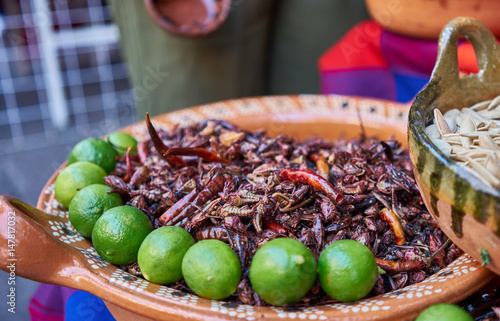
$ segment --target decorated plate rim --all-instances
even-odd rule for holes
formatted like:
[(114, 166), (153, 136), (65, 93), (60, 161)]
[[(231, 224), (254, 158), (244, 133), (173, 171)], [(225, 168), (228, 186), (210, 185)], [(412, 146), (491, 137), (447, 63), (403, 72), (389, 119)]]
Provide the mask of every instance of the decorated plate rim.
[[(38, 200), (37, 207), (46, 213), (48, 217), (39, 223), (61, 241), (78, 250), (85, 259), (88, 269), (111, 286), (129, 292), (131, 296), (142, 296), (157, 303), (158, 313), (162, 312), (162, 306), (193, 311), (203, 314), (210, 312), (217, 318), (235, 318), (252, 321), (258, 318), (273, 319), (291, 318), (292, 319), (325, 320), (332, 317), (347, 318), (352, 320), (365, 319), (370, 313), (370, 320), (396, 319), (394, 312), (398, 312), (400, 317), (409, 318), (414, 316), (421, 310), (432, 303), (445, 302), (454, 303), (470, 294), (479, 286), (487, 283), (494, 275), (467, 254), (462, 255), (444, 269), (421, 282), (378, 296), (366, 298), (352, 303), (335, 303), (321, 306), (301, 307), (259, 307), (229, 302), (208, 300), (139, 278), (101, 259), (87, 238), (85, 239), (75, 231), (69, 222), (66, 212), (55, 198), (53, 192), (55, 179), (60, 171), (66, 166), (65, 162), (57, 169), (44, 187)], [(334, 112), (350, 116), (357, 115), (358, 109), (363, 112), (363, 119), (368, 120), (389, 122), (396, 126), (406, 127), (409, 104), (402, 104), (376, 99), (334, 95), (297, 95), (295, 96), (269, 96), (235, 99), (187, 108), (154, 117), (155, 125), (167, 129), (177, 124), (183, 125), (208, 118), (216, 118), (229, 120), (247, 115), (266, 115), (273, 117), (295, 113), (330, 113)], [(146, 129), (143, 121), (121, 128), (141, 140), (146, 138)], [(121, 298), (105, 298), (111, 302), (126, 309), (134, 310)], [(136, 309), (134, 313), (143, 314)]]

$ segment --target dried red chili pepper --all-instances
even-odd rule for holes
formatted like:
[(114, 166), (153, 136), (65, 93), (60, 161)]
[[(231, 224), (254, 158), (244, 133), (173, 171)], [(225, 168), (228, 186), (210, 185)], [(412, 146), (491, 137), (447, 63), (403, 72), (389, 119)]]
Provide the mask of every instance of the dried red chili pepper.
[[(223, 190), (225, 184), (229, 179), (224, 176), (219, 176), (212, 179), (206, 186), (203, 190), (199, 192), (197, 196), (194, 199), (191, 204), (183, 210), (187, 215), (195, 209), (200, 207), (214, 197)], [(180, 213), (183, 214), (185, 213)]]
[[(181, 207), (179, 211), (173, 211), (169, 213), (170, 208), (160, 219), (160, 222), (164, 225), (173, 225), (177, 223), (183, 219), (191, 215), (196, 209), (200, 207), (211, 199), (220, 192), (221, 192), (223, 188), (225, 183), (228, 179), (223, 176), (218, 176), (210, 181), (205, 188), (201, 191), (194, 197), (189, 199), (185, 204), (185, 206)], [(195, 188), (189, 195), (190, 195), (197, 190)], [(181, 201), (185, 200), (183, 198)]]
[(148, 157), (149, 152), (148, 145), (150, 141), (151, 140), (147, 140), (145, 141), (139, 142), (137, 146), (137, 153), (139, 157), (140, 162), (143, 164), (144, 164)]
[(178, 147), (176, 148), (171, 148), (167, 150), (163, 155), (167, 157), (172, 155), (191, 156), (197, 156), (202, 158), (206, 162), (220, 162), (229, 163), (229, 161), (220, 157), (209, 151), (203, 148), (188, 148)]
[(394, 233), (395, 237), (395, 243), (398, 245), (403, 245), (406, 241), (406, 239), (404, 231), (397, 217), (394, 212), (393, 212), (387, 208), (382, 208), (384, 209), (380, 210), (378, 214), (380, 218), (389, 224)]
[(160, 216), (159, 221), (160, 225), (166, 225), (182, 212), (182, 210), (195, 198), (197, 194), (197, 190), (193, 189), (191, 192), (178, 201), (164, 213)]
[(280, 234), (284, 234), (286, 233), (286, 229), (284, 228), (279, 224), (274, 221), (268, 220), (263, 220), (263, 226), (268, 229), (272, 230), (277, 233)]
[(130, 158), (130, 155), (131, 147), (128, 147), (125, 157), (126, 163), (126, 175), (123, 179), (127, 184), (130, 180), (133, 174), (133, 170)]
[(298, 183), (307, 184), (321, 191), (334, 202), (338, 204), (343, 200), (343, 196), (332, 184), (322, 177), (310, 170), (299, 170), (285, 169), (280, 172), (280, 177), (284, 180), (289, 180), (293, 182)]
[(146, 121), (147, 128), (154, 146), (163, 158), (172, 165), (176, 167), (183, 167), (187, 165), (180, 157), (171, 155), (172, 156), (165, 156), (165, 154), (168, 150), (168, 148), (163, 142), (156, 131), (151, 122), (149, 117), (149, 113), (146, 113), (145, 121)]
[(179, 156), (196, 156), (201, 157), (204, 161), (209, 162), (222, 162), (229, 163), (229, 161), (222, 158), (207, 150), (203, 148), (178, 147), (172, 148), (168, 148), (163, 142), (154, 128), (150, 120), (148, 112), (146, 115), (146, 122), (149, 134), (154, 145), (157, 150), (162, 156), (166, 160), (173, 165), (180, 167), (186, 166), (186, 164)]
[(317, 154), (313, 154), (310, 158), (316, 163), (318, 174), (325, 179), (328, 180), (330, 175), (330, 169), (328, 163), (327, 164), (324, 158), (324, 157)]
[(375, 258), (376, 264), (385, 271), (391, 273), (409, 272), (413, 272), (418, 271), (426, 267), (426, 262), (422, 260), (414, 261), (397, 262)]

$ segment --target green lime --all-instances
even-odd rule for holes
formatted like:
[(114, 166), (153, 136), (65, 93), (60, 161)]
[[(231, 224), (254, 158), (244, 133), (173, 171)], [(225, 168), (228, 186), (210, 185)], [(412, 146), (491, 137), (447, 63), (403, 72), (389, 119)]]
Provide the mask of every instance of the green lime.
[(309, 249), (303, 244), (296, 240), (288, 238), (279, 238), (268, 242), (259, 249), (255, 254), (251, 263), (249, 275), (251, 284), (259, 296), (268, 303), (278, 306), (295, 302), (304, 297), (314, 284), (316, 277), (316, 261)]
[(152, 230), (152, 225), (149, 219), (143, 212), (136, 208), (131, 206), (118, 206), (107, 211), (96, 221), (92, 234), (92, 243), (97, 252), (105, 259), (111, 263), (119, 265), (128, 264), (136, 261), (138, 252), (142, 242)]
[(120, 156), (124, 155), (129, 147), (131, 148), (131, 156), (137, 152), (137, 141), (130, 135), (126, 133), (120, 132), (114, 132), (109, 134), (106, 139), (109, 144), (117, 151)]
[(65, 207), (68, 208), (71, 201), (78, 191), (91, 184), (104, 184), (104, 177), (106, 176), (106, 172), (99, 166), (93, 163), (87, 162), (77, 162), (68, 166), (59, 173), (56, 179), (55, 184), (54, 191), (56, 199)]
[(118, 155), (114, 148), (109, 144), (101, 139), (95, 138), (88, 138), (81, 141), (74, 146), (70, 153), (68, 157), (68, 165), (80, 161), (87, 161), (96, 164), (100, 166), (108, 173), (114, 170), (117, 162), (116, 157)]
[(104, 212), (114, 207), (123, 205), (123, 202), (119, 194), (113, 193), (106, 193), (113, 188), (102, 184), (92, 184), (82, 189), (75, 195), (70, 203), (68, 213), (70, 222), (79, 233), (85, 237), (90, 238), (96, 221)]
[(182, 262), (182, 273), (187, 284), (195, 293), (202, 297), (209, 299), (218, 300), (226, 298), (235, 292), (240, 281), (241, 277), (241, 271), (240, 262), (238, 258), (231, 248), (226, 244), (218, 240), (211, 239), (201, 241), (192, 246), (186, 253)]
[(149, 281), (160, 284), (169, 284), (177, 281), (182, 280), (182, 261), (186, 252), (195, 242), (193, 238), (187, 231), (180, 227), (172, 226), (164, 226), (153, 231), (143, 241), (138, 253), (138, 263), (144, 277)]
[(453, 304), (438, 304), (431, 306), (422, 312), (414, 321), (472, 321), (475, 320), (465, 311), (459, 307)]
[(351, 240), (340, 240), (329, 245), (321, 254), (318, 260), (318, 272), (321, 285), (324, 291), (331, 297), (337, 300), (347, 302), (361, 299), (369, 293), (375, 284), (378, 274), (378, 270), (374, 256), (370, 249), (361, 243)]

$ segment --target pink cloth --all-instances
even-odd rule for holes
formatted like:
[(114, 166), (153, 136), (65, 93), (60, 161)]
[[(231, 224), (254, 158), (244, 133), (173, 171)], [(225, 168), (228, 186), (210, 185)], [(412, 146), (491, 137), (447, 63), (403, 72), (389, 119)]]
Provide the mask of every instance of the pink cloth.
[(61, 286), (48, 284), (41, 284), (31, 299), (28, 307), (31, 318), (31, 321), (64, 321), (65, 313), (64, 309), (67, 298), (77, 290)]

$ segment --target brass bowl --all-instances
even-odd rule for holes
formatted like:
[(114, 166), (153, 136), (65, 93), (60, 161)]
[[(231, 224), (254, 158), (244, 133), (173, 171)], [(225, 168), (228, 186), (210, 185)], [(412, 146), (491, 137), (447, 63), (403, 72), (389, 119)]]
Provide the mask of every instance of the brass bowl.
[[(458, 246), (477, 260), (481, 261), (481, 249), (487, 250), (490, 261), (487, 267), (500, 275), (500, 191), (488, 187), (478, 179), (458, 166), (456, 162), (445, 156), (431, 141), (424, 131), (425, 127), (433, 117), (433, 111), (436, 107), (443, 113), (450, 109), (468, 106), (478, 102), (491, 99), (500, 94), (500, 47), (494, 36), (483, 24), (472, 18), (460, 17), (453, 20), (446, 25), (441, 34), (437, 61), (430, 80), (425, 89), (418, 94), (409, 112), (409, 145), (415, 176), (426, 205), (446, 235)], [(458, 36), (466, 36), (474, 47), (480, 72), (459, 78), (457, 51)]]
[[(9, 223), (15, 228), (16, 246), (16, 275), (42, 282), (59, 284), (87, 291), (104, 299), (110, 310), (119, 320), (256, 320), (280, 320), (284, 318), (315, 320), (410, 320), (429, 305), (442, 302), (457, 302), (473, 293), (489, 282), (495, 275), (464, 253), (447, 267), (424, 281), (384, 295), (366, 298), (352, 303), (339, 303), (304, 308), (262, 307), (208, 300), (140, 279), (101, 259), (89, 240), (77, 234), (69, 222), (67, 213), (53, 196), (54, 181), (64, 164), (48, 181), (41, 194), (36, 209), (9, 196), (0, 196), (0, 268), (8, 272), (8, 241), (10, 233)], [(363, 115), (363, 124), (368, 135), (377, 135), (384, 140), (393, 135), (401, 142), (406, 143), (407, 114), (409, 106), (380, 100), (338, 96), (302, 95), (290, 96), (258, 97), (225, 101), (186, 109), (158, 116), (153, 119), (155, 126), (170, 130), (176, 124), (184, 124), (208, 118), (222, 118), (248, 130), (266, 128), (270, 135), (288, 134), (301, 139), (317, 136), (333, 140), (344, 134), (348, 137), (359, 137), (360, 129), (357, 113), (358, 107)], [(146, 139), (147, 132), (143, 121), (123, 129), (140, 140)]]

